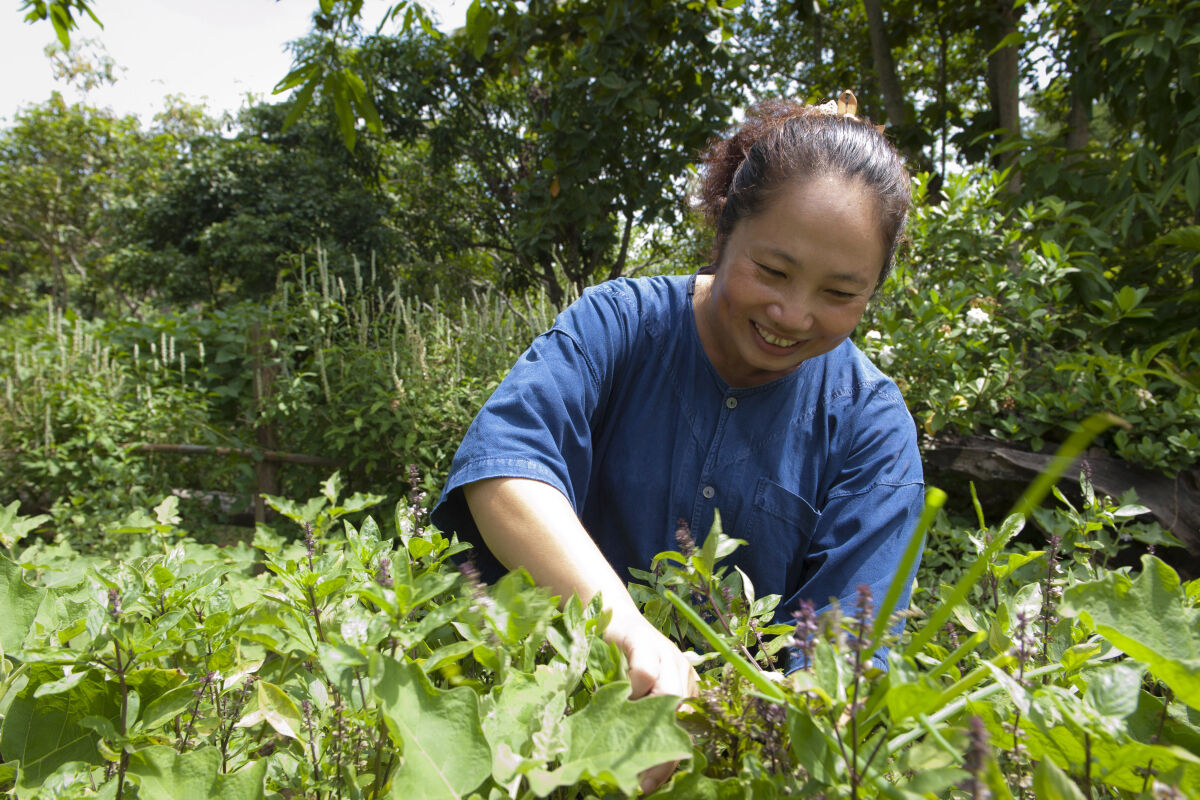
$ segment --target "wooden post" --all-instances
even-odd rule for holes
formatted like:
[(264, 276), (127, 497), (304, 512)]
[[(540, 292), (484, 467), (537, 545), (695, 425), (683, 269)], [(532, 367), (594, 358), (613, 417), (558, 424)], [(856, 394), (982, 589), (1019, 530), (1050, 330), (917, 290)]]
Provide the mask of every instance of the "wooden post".
[[(274, 425), (263, 421), (263, 411), (273, 394), (273, 387), (279, 370), (273, 359), (274, 353), (270, 341), (269, 332), (264, 332), (261, 323), (255, 322), (250, 329), (250, 347), (253, 375), (255, 430), (256, 442), (261, 450), (278, 451), (277, 433)], [(254, 495), (254, 518), (256, 524), (266, 522), (270, 511), (262, 497), (263, 494), (279, 495), (278, 462), (259, 457), (255, 462), (256, 487)]]

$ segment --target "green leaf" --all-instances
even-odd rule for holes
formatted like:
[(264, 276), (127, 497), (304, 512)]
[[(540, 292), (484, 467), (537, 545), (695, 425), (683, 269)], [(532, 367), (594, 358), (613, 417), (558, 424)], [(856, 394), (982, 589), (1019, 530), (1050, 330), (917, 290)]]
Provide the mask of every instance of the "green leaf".
[(707, 762), (701, 750), (697, 749), (693, 751), (691, 762), (686, 770), (681, 768), (667, 785), (654, 793), (655, 800), (746, 800), (748, 794), (742, 782), (736, 777), (730, 777), (718, 780), (708, 777), (705, 773)]
[(1098, 580), (1073, 586), (1066, 590), (1060, 608), (1063, 614), (1079, 617), (1100, 635), (1133, 658), (1148, 665), (1152, 673), (1168, 685), (1178, 698), (1193, 708), (1200, 709), (1200, 610), (1187, 608), (1178, 575), (1172, 568), (1154, 556), (1146, 555), (1142, 557), (1142, 573), (1134, 580), (1121, 573), (1111, 573)]
[(1193, 225), (1175, 229), (1155, 239), (1153, 245), (1172, 245), (1195, 251), (1200, 251), (1200, 225)]
[(1033, 779), (1035, 796), (1041, 800), (1084, 800), (1083, 794), (1071, 779), (1058, 767), (1052, 761), (1042, 760), (1035, 769)]
[(20, 504), (20, 500), (15, 500), (7, 506), (0, 506), (0, 544), (11, 550), (27, 533), (33, 530), (43, 522), (52, 519), (49, 515), (44, 514), (27, 517), (19, 516), (17, 512)]
[(256, 701), (252, 703), (255, 707), (238, 722), (236, 727), (250, 727), (265, 722), (280, 735), (300, 740), (306, 738), (303, 732), (301, 713), (297, 705), (287, 693), (277, 685), (261, 680), (256, 683), (257, 689)]
[[(349, 93), (344, 74), (339, 71), (326, 74), (324, 81), (324, 90), (333, 100), (335, 113), (344, 144), (348, 151), (353, 152), (356, 140), (356, 119), (350, 102)], [(332, 478), (325, 483), (324, 487), (328, 493), (330, 482), (337, 476), (336, 472)]]
[(136, 751), (130, 757), (127, 773), (140, 783), (139, 800), (178, 800), (182, 798), (207, 798), (211, 800), (256, 800), (264, 797), (264, 782), (267, 766), (266, 758), (256, 761), (231, 774), (221, 775), (222, 756), (216, 747), (205, 747), (183, 754), (165, 746), (153, 746)]
[(551, 665), (540, 665), (533, 674), (514, 673), (485, 701), (482, 727), (493, 754), (493, 776), (500, 785), (507, 785), (519, 773), (523, 760), (536, 759), (535, 767), (543, 767), (547, 761), (558, 757), (565, 748), (561, 730), (567, 705), (567, 694), (574, 682), (565, 664), (557, 662)]
[(296, 93), (291, 102), (291, 106), (282, 126), (282, 131), (286, 133), (310, 105), (315, 88), (321, 81), (321, 74), (316, 74), (304, 84), (302, 88)]
[(1121, 718), (1127, 717), (1137, 709), (1140, 695), (1141, 683), (1145, 668), (1138, 664), (1130, 662), (1119, 662), (1106, 665), (1088, 673), (1089, 682), (1084, 696), (1086, 701), (1102, 716)]
[(0, 734), (0, 754), (5, 762), (20, 761), (25, 780), (39, 782), (63, 764), (72, 761), (100, 764), (96, 746), (98, 739), (95, 733), (81, 724), (88, 716), (115, 720), (121, 711), (116, 683), (107, 682), (96, 670), (87, 673), (88, 679), (66, 691), (38, 698), (33, 697), (38, 687), (59, 677), (60, 670), (54, 667), (35, 665), (31, 667), (29, 683), (14, 699), (5, 716)]
[(194, 692), (201, 684), (195, 683), (189, 683), (175, 688), (165, 693), (148, 703), (142, 715), (141, 723), (145, 729), (153, 730), (163, 725), (186, 710), (195, 701)]
[(817, 724), (807, 711), (789, 707), (788, 712), (788, 721), (790, 737), (790, 748), (796, 763), (803, 767), (817, 781), (827, 783), (835, 777), (835, 770), (829, 762), (832, 751), (829, 737)]
[(588, 779), (605, 787), (615, 786), (628, 795), (636, 794), (640, 772), (657, 765), (685, 758), (691, 753), (691, 740), (675, 720), (675, 709), (680, 699), (671, 695), (650, 697), (634, 701), (628, 700), (629, 686), (628, 682), (617, 682), (600, 687), (584, 709), (567, 718), (562, 732), (568, 747), (556, 769), (534, 769), (528, 775), (530, 787), (537, 795), (544, 796), (559, 786), (570, 786)]
[(408, 800), (459, 800), (480, 785), (491, 774), (491, 752), (481, 727), (478, 695), (466, 686), (444, 692), (435, 688), (418, 665), (401, 663), (382, 656), (372, 666), (373, 691), (390, 732), (403, 748), (403, 760), (392, 781), (392, 798)]
[(47, 590), (31, 587), (24, 582), (22, 568), (5, 557), (0, 556), (0, 609), (4, 609), (0, 616), (0, 650), (6, 653), (11, 653), (20, 649), (31, 628), (34, 619), (43, 600), (47, 594)]

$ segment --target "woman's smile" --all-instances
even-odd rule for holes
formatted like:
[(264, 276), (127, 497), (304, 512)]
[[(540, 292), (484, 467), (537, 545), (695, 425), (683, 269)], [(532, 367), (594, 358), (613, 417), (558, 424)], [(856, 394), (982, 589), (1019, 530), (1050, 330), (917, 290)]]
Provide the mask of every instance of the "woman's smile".
[(775, 335), (758, 323), (753, 321), (751, 323), (761, 338), (768, 344), (780, 349), (792, 349), (804, 343), (803, 340), (785, 338), (781, 336)]

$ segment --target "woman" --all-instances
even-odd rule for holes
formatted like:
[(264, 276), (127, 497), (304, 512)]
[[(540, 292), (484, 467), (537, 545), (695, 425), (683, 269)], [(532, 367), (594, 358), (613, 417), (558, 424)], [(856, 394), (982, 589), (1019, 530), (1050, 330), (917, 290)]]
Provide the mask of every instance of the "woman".
[(876, 127), (854, 117), (853, 95), (844, 92), (840, 109), (774, 101), (754, 106), (742, 127), (706, 151), (700, 204), (715, 233), (713, 265), (694, 275), (611, 281), (590, 289), (534, 342), (478, 415), (456, 455), (434, 522), (487, 549), (479, 555), (485, 573), (521, 566), (556, 594), (589, 600), (597, 592), (614, 615), (606, 636), (628, 654), (633, 694), (695, 694), (696, 674), (677, 647), (642, 618), (625, 588), (628, 566), (648, 569), (653, 554), (676, 547), (674, 536), (681, 518), (695, 531), (707, 531), (719, 507), (726, 532), (748, 542), (732, 559), (750, 577), (758, 595), (781, 594), (780, 617), (786, 619), (804, 598), (821, 607), (835, 598), (852, 598), (861, 583), (884, 593), (921, 508), (923, 489), (914, 425), (898, 391), (848, 340), (873, 294), (887, 276), (911, 200), (908, 176), (895, 151)]

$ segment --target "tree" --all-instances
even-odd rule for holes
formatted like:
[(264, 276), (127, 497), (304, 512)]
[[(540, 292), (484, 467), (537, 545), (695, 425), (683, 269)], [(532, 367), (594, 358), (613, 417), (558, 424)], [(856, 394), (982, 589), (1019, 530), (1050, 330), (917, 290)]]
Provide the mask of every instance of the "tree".
[(351, 257), (376, 255), (386, 262), (395, 255), (396, 237), (388, 222), (390, 207), (379, 183), (379, 153), (361, 140), (353, 153), (346, 150), (335, 126), (313, 113), (283, 132), (285, 106), (264, 104), (244, 111), (240, 117), (241, 132), (231, 139), (212, 133), (195, 137), (164, 176), (160, 189), (147, 194), (126, 211), (127, 224), (117, 259), (120, 281), (141, 293), (152, 292), (172, 301), (217, 303), (230, 296), (257, 297), (274, 289), (277, 275), (299, 255), (320, 245), (333, 254), (333, 265), (349, 274)]
[(504, 280), (511, 289), (539, 283), (560, 303), (568, 285), (579, 289), (596, 279), (614, 277), (627, 271), (633, 230), (650, 232), (677, 222), (685, 211), (683, 173), (709, 137), (728, 120), (743, 68), (718, 38), (722, 15), (706, 7), (690, 8), (671, 2), (602, 2), (592, 0), (558, 3), (538, 0), (525, 7), (479, 8), (464, 33), (434, 42), (422, 37), (378, 38), (368, 43), (362, 58), (380, 92), (379, 113), (388, 135), (409, 146), (428, 146), (430, 173), (443, 187), (464, 247), (486, 251), (503, 266)]
[(119, 206), (152, 182), (158, 157), (150, 137), (144, 136), (135, 117), (121, 117), (80, 103), (68, 105), (58, 92), (43, 104), (19, 111), (11, 127), (0, 135), (0, 305), (8, 313), (22, 309), (38, 295), (50, 295), (59, 305), (83, 299), (93, 312), (112, 287), (107, 286), (108, 244)]

